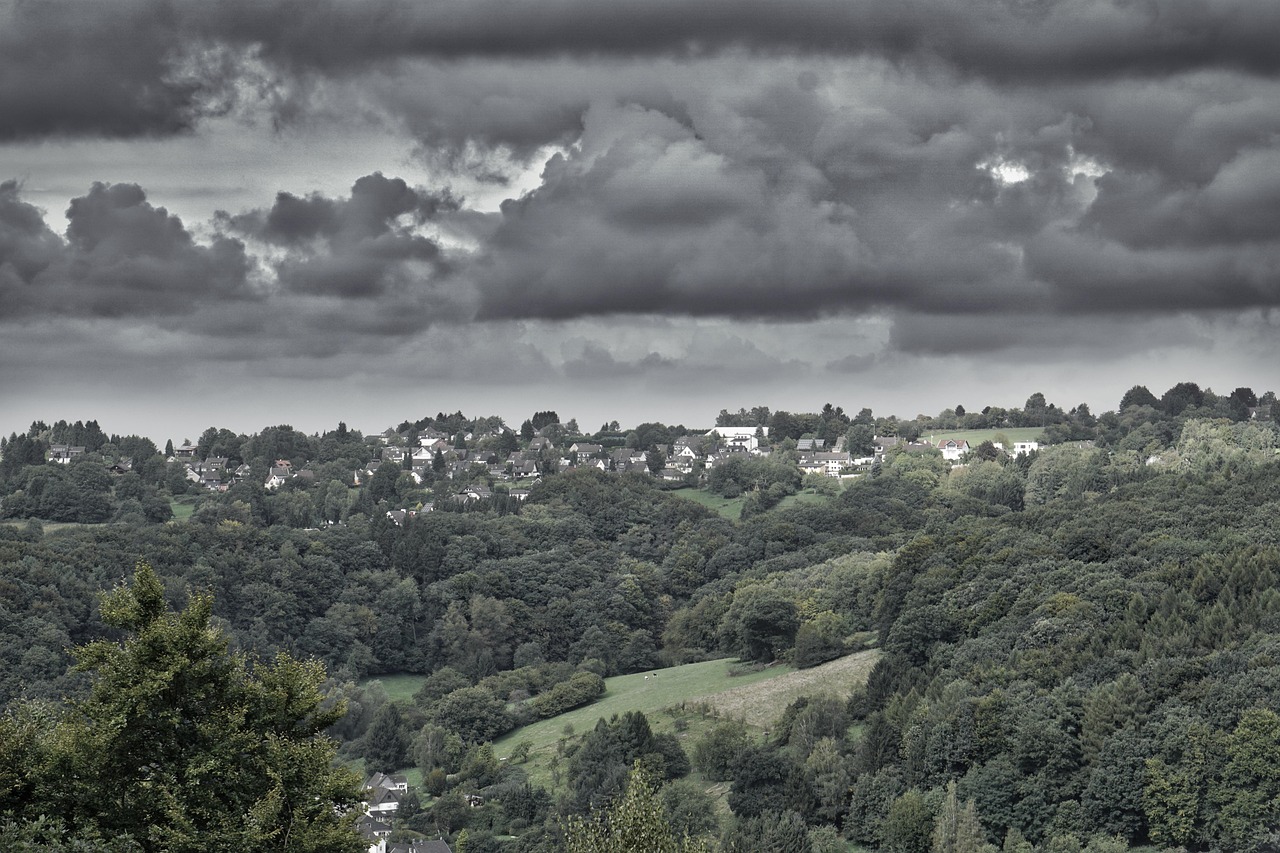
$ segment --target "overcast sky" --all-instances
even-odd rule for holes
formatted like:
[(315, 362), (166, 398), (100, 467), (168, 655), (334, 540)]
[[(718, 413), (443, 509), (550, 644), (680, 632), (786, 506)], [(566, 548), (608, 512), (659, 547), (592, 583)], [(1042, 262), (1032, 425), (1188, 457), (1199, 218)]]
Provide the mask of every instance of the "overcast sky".
[(210, 424), (248, 432), (281, 422), (314, 432), (344, 421), (367, 432), (443, 410), (520, 420), (547, 407), (592, 429), (608, 419), (710, 425), (721, 407), (816, 411), (824, 402), (909, 417), (950, 407), (1019, 406), (1036, 390), (1060, 405), (1112, 409), (1130, 385), (1276, 388), (1280, 315), (1280, 2), (1249, 0), (402, 0), (114, 0), (110, 3), (0, 0), (0, 431), (22, 430), (32, 419), (98, 419), (106, 431), (192, 439)]

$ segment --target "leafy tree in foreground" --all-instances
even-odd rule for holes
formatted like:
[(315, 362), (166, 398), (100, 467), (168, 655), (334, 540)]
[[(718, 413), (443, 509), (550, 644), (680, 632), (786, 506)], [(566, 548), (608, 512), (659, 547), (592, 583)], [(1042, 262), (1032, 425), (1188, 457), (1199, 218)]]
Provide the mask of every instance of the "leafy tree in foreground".
[(147, 564), (139, 563), (132, 587), (119, 587), (102, 600), (103, 622), (128, 633), (121, 642), (98, 641), (76, 649), (77, 668), (91, 676), (88, 697), (60, 706), (21, 704), (0, 720), (0, 813), (9, 812), (18, 826), (38, 824), (44, 816), (65, 825), (68, 838), (135, 839), (145, 853), (264, 850), (356, 853), (364, 848), (353, 828), (360, 781), (349, 771), (333, 767), (335, 744), (320, 733), (344, 714), (342, 707), (323, 709), (319, 687), (326, 676), (320, 663), (298, 662), (283, 654), (269, 665), (229, 652), (226, 638), (210, 625), (211, 597), (197, 594), (180, 614), (166, 610), (161, 581)]
[(751, 853), (767, 850), (771, 853), (812, 853), (812, 846), (804, 819), (794, 811), (769, 811), (742, 821), (729, 830), (722, 839), (723, 853)]

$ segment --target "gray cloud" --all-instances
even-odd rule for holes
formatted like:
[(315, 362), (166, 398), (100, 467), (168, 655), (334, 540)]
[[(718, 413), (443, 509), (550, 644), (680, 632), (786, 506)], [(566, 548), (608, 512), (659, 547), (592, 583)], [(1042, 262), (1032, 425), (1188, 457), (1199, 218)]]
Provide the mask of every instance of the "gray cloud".
[(1273, 38), (1280, 29), (1280, 12), (1268, 0), (1238, 0), (1114, 3), (1067, 0), (1047, 4), (989, 0), (958, 6), (944, 0), (908, 0), (889, 4), (864, 0), (796, 0), (781, 5), (770, 0), (708, 0), (693, 5), (675, 0), (629, 0), (606, 4), (567, 0), (512, 5), (498, 0), (450, 0), (425, 6), (394, 0), (375, 2), (325, 2), (302, 7), (281, 3), (240, 2), (215, 4), (195, 10), (196, 28), (230, 40), (261, 44), (265, 57), (284, 63), (331, 69), (408, 56), (429, 57), (587, 55), (701, 57), (736, 48), (764, 52), (821, 52), (839, 55), (869, 54), (923, 62), (942, 61), (966, 72), (1010, 80), (1127, 74), (1165, 74), (1189, 68), (1222, 67), (1270, 75), (1280, 69)]
[[(1280, 71), (1280, 10), (1269, 0), (1145, 0), (1131, 3), (1066, 0), (1048, 4), (990, 0), (958, 6), (948, 0), (907, 0), (889, 4), (872, 0), (709, 0), (691, 5), (681, 0), (627, 0), (607, 4), (570, 0), (510, 4), (501, 0), (453, 0), (425, 5), (402, 0), (332, 0), (303, 4), (254, 0), (123, 0), (104, 7), (60, 0), (32, 4), (9, 0), (0, 9), (0, 109), (9, 118), (0, 128), (0, 137), (13, 139), (65, 134), (139, 135), (186, 132), (203, 116), (225, 111), (243, 99), (276, 101), (285, 115), (305, 104), (289, 97), (290, 88), (319, 76), (344, 76), (387, 68), (398, 61), (578, 57), (698, 59), (743, 51), (759, 55), (873, 56), (926, 71), (938, 67), (1003, 84), (1165, 75), (1210, 68), (1272, 77)], [(495, 92), (493, 114), (528, 112), (513, 98), (503, 111)], [(563, 111), (555, 121), (570, 124), (573, 116)]]
[[(20, 198), (20, 186), (16, 180), (0, 181), (0, 277), (0, 287), (4, 287), (7, 302), (11, 305), (22, 287), (28, 286), (39, 273), (50, 266), (60, 255), (63, 249), (61, 241), (44, 222), (41, 211)], [(3, 282), (6, 277), (10, 284), (5, 288)]]
[(19, 199), (16, 182), (0, 183), (0, 270), (7, 272), (0, 280), (11, 319), (47, 314), (82, 317), (141, 317), (191, 313), (199, 304), (221, 300), (246, 300), (255, 298), (247, 282), (248, 262), (242, 243), (219, 237), (207, 245), (198, 245), (177, 218), (150, 204), (140, 186), (95, 184), (87, 195), (72, 200), (67, 213), (69, 224), (65, 243), (46, 227), (37, 210)]
[(0, 297), (8, 308), (0, 321), (6, 324), (75, 319), (110, 320), (129, 325), (148, 324), (158, 333), (196, 341), (203, 358), (241, 360), (275, 355), (326, 358), (345, 352), (375, 353), (385, 349), (385, 339), (417, 337), (434, 323), (471, 319), (467, 287), (451, 280), (439, 243), (415, 230), (458, 207), (447, 194), (409, 188), (403, 181), (374, 174), (358, 180), (347, 198), (281, 196), (271, 209), (217, 217), (217, 228), (209, 238), (198, 241), (179, 219), (149, 202), (143, 189), (133, 184), (95, 184), (86, 195), (71, 200), (65, 239), (51, 232), (36, 208), (22, 200), (17, 182), (0, 183)]
[(0, 139), (89, 134), (116, 137), (179, 133), (190, 129), (201, 116), (225, 110), (234, 82), (244, 73), (234, 53), (200, 37), (186, 22), (186, 4), (152, 0), (124, 0), (107, 4), (88, 4), (58, 0), (32, 3), (10, 0), (0, 5), (0, 115)]
[[(231, 341), (225, 355), (329, 359), (429, 337), (443, 324), (489, 329), (524, 320), (626, 324), (641, 317), (728, 318), (762, 336), (760, 320), (817, 323), (824, 318), (884, 317), (893, 327), (889, 350), (927, 354), (1009, 352), (1074, 324), (1060, 318), (1252, 312), (1280, 304), (1280, 158), (1280, 7), (1269, 0), (1095, 2), (795, 0), (553, 2), (334, 0), (312, 4), (136, 0), (101, 10), (55, 1), (0, 10), (0, 140), (201, 133), (200, 117), (229, 111), (257, 121), (267, 114), (298, 129), (329, 116), (370, 117), (443, 177), (461, 171), (500, 183), (542, 165), (532, 189), (494, 211), (470, 208), (455, 195), (371, 173), (344, 195), (298, 187), (190, 229), (132, 184), (99, 185), (71, 204), (66, 239), (53, 233), (12, 182), (0, 186), (0, 290), (15, 317), (142, 317), (170, 334)], [(733, 376), (787, 375), (788, 357), (742, 334), (745, 345), (616, 346), (604, 336), (547, 362), (571, 378), (663, 380), (688, 366), (747, 365)], [(851, 375), (880, 365), (884, 348), (835, 343), (803, 364)]]
[(619, 360), (603, 343), (593, 341), (585, 343), (581, 354), (565, 361), (563, 368), (564, 375), (571, 379), (600, 379), (607, 380), (643, 376), (661, 372), (669, 372), (680, 367), (679, 362), (652, 351), (636, 361)]
[(289, 291), (350, 299), (372, 297), (430, 282), (446, 265), (438, 242), (413, 230), (444, 212), (457, 211), (458, 203), (447, 194), (412, 189), (402, 180), (377, 173), (357, 179), (348, 198), (335, 200), (316, 194), (301, 198), (281, 192), (270, 210), (218, 216), (221, 224), (233, 232), (286, 249), (286, 256), (274, 264), (278, 280)]

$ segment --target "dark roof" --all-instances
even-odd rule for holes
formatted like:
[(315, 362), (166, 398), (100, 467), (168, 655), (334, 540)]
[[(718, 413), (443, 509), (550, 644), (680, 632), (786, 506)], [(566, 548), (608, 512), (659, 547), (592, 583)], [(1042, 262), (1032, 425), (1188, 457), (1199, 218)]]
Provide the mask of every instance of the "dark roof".
[(431, 840), (427, 841), (414, 843), (413, 853), (452, 853), (452, 850), (446, 842), (442, 840)]

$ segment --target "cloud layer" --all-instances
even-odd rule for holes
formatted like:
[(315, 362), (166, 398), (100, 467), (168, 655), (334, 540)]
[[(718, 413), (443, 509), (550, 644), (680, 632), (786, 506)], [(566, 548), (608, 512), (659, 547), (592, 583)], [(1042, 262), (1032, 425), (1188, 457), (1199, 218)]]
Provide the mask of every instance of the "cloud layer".
[[(0, 329), (44, 323), (107, 343), (122, 329), (154, 336), (156, 359), (184, 350), (294, 376), (309, 358), (354, 378), (371, 354), (430, 360), (432, 350), (455, 357), (481, 334), (490, 346), (471, 363), (588, 383), (642, 379), (659, 385), (694, 370), (761, 377), (859, 375), (896, 358), (1018, 356), (1084, 339), (1136, 356), (1191, 320), (1246, 330), (1269, 324), (1280, 293), (1280, 8), (1271, 0), (988, 0), (960, 5), (948, 0), (710, 0), (693, 4), (671, 0), (540, 0), (512, 5), (504, 0), (326, 0), (322, 2), (127, 0), (104, 7), (55, 0), (0, 5), (0, 151), (62, 139), (198, 139), (211, 120), (241, 122), (247, 134), (358, 124), (379, 126), (436, 179), (423, 186), (396, 177), (396, 163), (359, 178), (345, 191), (263, 185), (261, 204), (185, 223), (149, 195), (144, 166), (133, 183), (95, 183), (67, 202), (63, 234), (12, 179), (0, 185)], [(531, 186), (494, 209), (465, 199), (452, 185)], [(808, 353), (804, 331), (849, 328)], [(621, 344), (641, 326), (662, 343)]]

